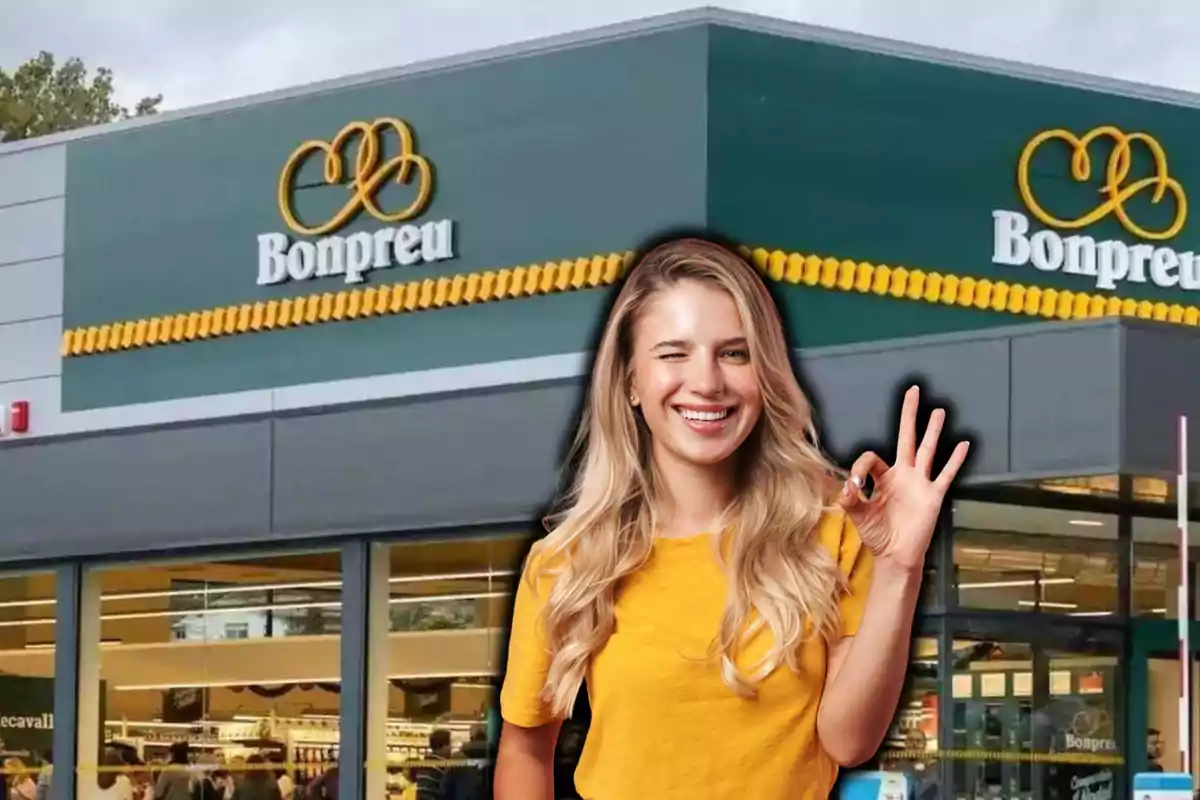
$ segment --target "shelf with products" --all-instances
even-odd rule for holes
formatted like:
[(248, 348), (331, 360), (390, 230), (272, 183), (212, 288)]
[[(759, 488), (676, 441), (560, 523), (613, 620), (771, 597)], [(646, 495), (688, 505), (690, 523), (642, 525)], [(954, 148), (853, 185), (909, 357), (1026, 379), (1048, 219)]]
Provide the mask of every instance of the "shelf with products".
[(104, 726), (104, 738), (108, 746), (132, 750), (142, 761), (165, 761), (170, 747), (178, 742), (186, 742), (190, 748), (198, 750), (218, 750), (222, 746), (215, 733), (215, 725), (210, 723), (168, 723), (155, 720), (107, 720)]
[[(341, 727), (335, 715), (314, 715), (296, 717), (238, 715), (230, 720), (207, 720), (190, 723), (169, 723), (156, 720), (110, 720), (105, 723), (105, 739), (110, 745), (131, 749), (145, 762), (166, 761), (170, 747), (177, 742), (186, 742), (196, 754), (208, 753), (224, 764), (236, 763), (256, 754), (291, 765), (291, 775), (297, 783), (310, 781), (337, 763)], [(457, 750), (468, 741), (472, 730), (484, 724), (483, 719), (458, 719), (435, 722), (419, 722), (389, 719), (386, 724), (386, 747), (389, 772), (401, 772), (407, 763), (430, 757), (429, 738), (433, 730), (444, 729), (450, 732), (452, 749)]]
[(110, 720), (105, 722), (105, 742), (108, 747), (130, 751), (143, 761), (149, 763), (168, 761), (170, 747), (184, 741), (198, 759), (208, 760), (214, 757), (218, 763), (229, 764), (248, 759), (252, 754), (281, 759), (286, 755), (286, 743), (256, 737), (257, 729), (216, 721), (200, 721), (192, 723), (168, 723), (157, 720)]
[[(311, 780), (336, 763), (340, 741), (340, 725), (337, 716), (316, 714), (300, 717), (241, 717), (221, 729), (219, 736), (233, 738), (244, 735), (250, 730), (259, 730), (287, 743), (287, 763), (294, 765), (294, 778), (298, 782)], [(407, 762), (426, 758), (430, 755), (429, 744), (430, 733), (439, 728), (451, 731), (451, 747), (456, 750), (469, 740), (471, 730), (485, 723), (482, 719), (460, 720), (438, 722), (414, 722), (402, 720), (388, 720), (386, 727), (386, 743), (389, 771), (402, 770)]]

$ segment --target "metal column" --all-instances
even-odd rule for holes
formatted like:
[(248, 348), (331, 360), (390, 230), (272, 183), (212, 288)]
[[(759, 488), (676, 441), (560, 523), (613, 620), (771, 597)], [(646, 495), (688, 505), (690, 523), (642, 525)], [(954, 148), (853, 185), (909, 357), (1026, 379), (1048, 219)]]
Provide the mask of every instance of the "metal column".
[(367, 743), (365, 712), (367, 705), (367, 659), (370, 568), (370, 545), (364, 541), (352, 541), (341, 546), (342, 598), (341, 637), (340, 644), (341, 656), (340, 729), (338, 789), (341, 800), (366, 800), (365, 770)]
[(55, 577), (56, 611), (54, 672), (54, 704), (53, 757), (54, 771), (50, 796), (52, 800), (76, 800), (75, 765), (77, 761), (77, 748), (79, 668), (79, 627), (82, 593), (82, 566), (76, 562), (57, 567)]

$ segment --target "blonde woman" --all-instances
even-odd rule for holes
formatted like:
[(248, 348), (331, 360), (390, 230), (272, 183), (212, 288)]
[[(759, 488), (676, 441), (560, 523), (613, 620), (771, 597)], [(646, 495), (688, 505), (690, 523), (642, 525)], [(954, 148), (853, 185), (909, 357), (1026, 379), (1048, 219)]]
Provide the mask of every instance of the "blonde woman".
[[(593, 717), (574, 780), (584, 800), (735, 798), (810, 800), (827, 797), (840, 766), (855, 766), (874, 755), (892, 720), (903, 681), (924, 558), (945, 495), (968, 452), (963, 441), (939, 474), (930, 471), (945, 414), (938, 409), (918, 442), (916, 387), (905, 395), (894, 464), (867, 452), (845, 474), (826, 458), (817, 443), (810, 405), (795, 379), (777, 311), (757, 273), (733, 253), (705, 241), (679, 240), (653, 249), (631, 271), (616, 300), (599, 344), (576, 446), (577, 477), (548, 535), (533, 548), (518, 586), (500, 709), (504, 720), (494, 781), (497, 800), (552, 800), (555, 740), (585, 681)], [(864, 492), (868, 475), (875, 483), (869, 499)]]

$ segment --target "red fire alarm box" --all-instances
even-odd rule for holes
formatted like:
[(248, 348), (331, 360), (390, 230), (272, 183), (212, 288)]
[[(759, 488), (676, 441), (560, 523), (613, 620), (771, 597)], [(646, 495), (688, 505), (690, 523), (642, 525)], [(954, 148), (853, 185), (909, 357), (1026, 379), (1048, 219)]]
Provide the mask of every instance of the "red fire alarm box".
[(20, 434), (27, 433), (29, 429), (29, 405), (28, 401), (15, 401), (10, 404), (9, 411), (9, 423), (8, 428), (11, 433)]

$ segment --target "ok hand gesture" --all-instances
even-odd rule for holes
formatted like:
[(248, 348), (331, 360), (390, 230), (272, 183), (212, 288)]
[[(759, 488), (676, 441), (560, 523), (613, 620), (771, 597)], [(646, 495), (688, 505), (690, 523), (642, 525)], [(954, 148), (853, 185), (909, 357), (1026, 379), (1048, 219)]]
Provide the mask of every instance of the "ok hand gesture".
[[(840, 497), (840, 503), (855, 525), (863, 542), (878, 560), (905, 570), (921, 570), (943, 500), (967, 455), (969, 443), (965, 441), (959, 443), (936, 479), (931, 479), (931, 469), (945, 417), (943, 408), (934, 410), (919, 447), (916, 442), (916, 420), (920, 390), (914, 385), (906, 392), (903, 403), (895, 464), (890, 466), (874, 452), (863, 453), (854, 463)], [(869, 500), (862, 492), (868, 473), (874, 479), (875, 487)]]

